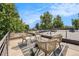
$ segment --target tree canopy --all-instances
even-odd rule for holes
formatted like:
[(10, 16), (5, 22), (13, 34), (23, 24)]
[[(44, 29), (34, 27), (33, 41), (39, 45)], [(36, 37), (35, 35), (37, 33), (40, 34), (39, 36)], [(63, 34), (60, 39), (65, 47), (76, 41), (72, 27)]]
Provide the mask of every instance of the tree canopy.
[(79, 19), (72, 19), (72, 25), (74, 28), (75, 29), (79, 29)]
[(37, 29), (39, 29), (39, 23), (37, 23), (35, 27)]
[(55, 28), (59, 29), (63, 28), (63, 24), (64, 25), (62, 21), (60, 16), (58, 14), (55, 19), (54, 17), (53, 24), (53, 28)]
[(20, 32), (26, 30), (26, 27), (24, 26), (26, 26), (20, 18), (16, 8), (15, 9), (15, 4), (10, 3), (6, 4), (8, 3), (3, 4), (5, 3), (1, 3), (0, 6), (0, 37), (3, 37), (6, 32), (11, 31)]
[(51, 15), (48, 11), (46, 12), (42, 15), (40, 17), (41, 21), (42, 21), (40, 26), (42, 27), (40, 28), (46, 29), (51, 28), (52, 17), (52, 13)]

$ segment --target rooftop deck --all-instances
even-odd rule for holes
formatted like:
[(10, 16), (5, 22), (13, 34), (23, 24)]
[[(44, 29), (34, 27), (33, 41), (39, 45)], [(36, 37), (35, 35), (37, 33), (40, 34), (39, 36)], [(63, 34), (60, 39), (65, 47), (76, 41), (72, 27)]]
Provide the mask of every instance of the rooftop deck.
[[(5, 47), (6, 48), (5, 46), (7, 46), (8, 49), (7, 51), (8, 51), (8, 54), (9, 56), (30, 56), (32, 52), (30, 49), (30, 48), (33, 48), (34, 53), (36, 51), (36, 48), (33, 47), (35, 45), (35, 43), (31, 44), (29, 42), (31, 42), (29, 40), (31, 38), (31, 40), (34, 40), (35, 39), (35, 36), (31, 36), (31, 37), (26, 37), (26, 39), (28, 39), (28, 41), (26, 45), (26, 42), (25, 42), (22, 44), (22, 38), (20, 37), (21, 36), (21, 34), (24, 34), (25, 35), (26, 33), (16, 33), (16, 34), (12, 34), (12, 37), (11, 37), (11, 35), (10, 35), (10, 40), (6, 41), (9, 38), (9, 36), (6, 36), (7, 34), (5, 36), (4, 39), (5, 39), (5, 41), (4, 40), (0, 48), (1, 49), (1, 47)], [(61, 31), (61, 30), (58, 30), (57, 32), (51, 32), (51, 35), (50, 35), (50, 32), (42, 32), (42, 33), (40, 33), (41, 35), (52, 36), (57, 34), (62, 34), (63, 38), (66, 38), (67, 41), (70, 40), (70, 42), (73, 40), (79, 42), (79, 31), (76, 31), (76, 32), (69, 32), (69, 31), (66, 32), (65, 30), (63, 30)], [(67, 45), (68, 46), (67, 53), (66, 53), (66, 56), (79, 56), (79, 45), (71, 44), (71, 43), (67, 43), (67, 42), (61, 42), (61, 45)], [(40, 51), (39, 55), (44, 55), (44, 52), (43, 51)], [(41, 37), (42, 39), (48, 40), (48, 38)], [(6, 42), (8, 42), (8, 45), (6, 45)], [(28, 47), (27, 44), (29, 45)], [(5, 52), (6, 50), (4, 50)], [(16, 38), (16, 37), (18, 37)], [(2, 45), (4, 45), (2, 46)], [(13, 38), (12, 38), (13, 37)], [(15, 38), (14, 37), (15, 37)], [(9, 42), (8, 41), (9, 41)], [(0, 42), (1, 43), (1, 42)], [(3, 49), (3, 48), (2, 48)], [(1, 50), (0, 51), (1, 51)]]
[[(22, 42), (22, 39), (13, 39), (15, 40), (10, 40), (9, 43), (9, 56), (26, 56), (30, 55), (30, 53), (29, 49), (26, 49), (26, 43), (25, 45), (21, 47), (19, 46)], [(67, 44), (69, 47), (67, 51), (66, 56), (79, 56), (79, 46), (67, 43), (62, 42), (61, 44)], [(33, 36), (32, 39), (34, 38)], [(29, 39), (28, 37), (27, 39)]]

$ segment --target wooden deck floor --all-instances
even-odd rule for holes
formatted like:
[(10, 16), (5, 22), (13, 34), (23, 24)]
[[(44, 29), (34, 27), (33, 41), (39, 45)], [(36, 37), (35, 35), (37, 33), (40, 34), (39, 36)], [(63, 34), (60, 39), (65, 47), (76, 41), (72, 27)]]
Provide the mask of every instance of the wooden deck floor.
[[(26, 49), (27, 46), (25, 44), (22, 48), (18, 47), (20, 46), (18, 45), (22, 43), (22, 39), (13, 39), (15, 40), (10, 40), (9, 43), (9, 56), (26, 56), (30, 55), (29, 49)], [(67, 44), (69, 47), (67, 51), (66, 57), (67, 56), (79, 56), (79, 46), (71, 44), (68, 44), (67, 42)], [(64, 43), (62, 42), (62, 44), (66, 44)], [(34, 38), (33, 36), (32, 39)], [(31, 47), (30, 46), (30, 48), (31, 48)]]

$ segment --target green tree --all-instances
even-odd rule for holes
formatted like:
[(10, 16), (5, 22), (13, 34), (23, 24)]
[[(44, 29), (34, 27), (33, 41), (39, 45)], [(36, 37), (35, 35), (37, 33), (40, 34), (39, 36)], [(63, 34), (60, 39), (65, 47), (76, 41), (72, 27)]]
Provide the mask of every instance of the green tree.
[(52, 20), (52, 16), (48, 11), (46, 12), (42, 15), (41, 14), (40, 18), (42, 21), (41, 27), (42, 26), (46, 29), (51, 28), (49, 27)]
[(69, 29), (73, 29), (73, 27), (71, 26), (64, 26), (64, 29), (67, 29), (65, 30)]
[(25, 29), (28, 30), (29, 30), (29, 25), (25, 25)]
[(79, 19), (72, 19), (72, 25), (75, 29), (79, 29)]
[(53, 23), (53, 28), (62, 29), (63, 27), (63, 23), (60, 16), (58, 14), (56, 18), (54, 18)]
[(39, 29), (39, 23), (37, 23), (35, 27), (37, 29)]
[(6, 33), (9, 31), (11, 31), (20, 32), (25, 30), (25, 25), (20, 18), (16, 8), (15, 5), (16, 4), (7, 3), (9, 4), (5, 3), (6, 4), (2, 3), (0, 5), (0, 38), (2, 38), (5, 34)]

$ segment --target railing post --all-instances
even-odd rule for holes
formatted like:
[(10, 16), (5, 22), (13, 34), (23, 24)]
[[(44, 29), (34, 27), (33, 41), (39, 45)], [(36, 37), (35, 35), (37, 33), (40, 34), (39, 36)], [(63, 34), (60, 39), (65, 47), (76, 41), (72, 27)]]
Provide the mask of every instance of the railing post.
[(6, 46), (7, 52), (7, 57), (9, 55), (8, 50), (8, 45), (10, 37), (10, 32), (9, 32), (6, 39), (7, 43), (6, 41), (7, 48)]
[(5, 43), (6, 47), (6, 54), (8, 57), (8, 45), (7, 42), (8, 44), (7, 38), (8, 40), (8, 36), (6, 36), (6, 45)]
[(66, 40), (67, 38), (67, 29), (66, 31)]
[(7, 50), (6, 54), (8, 57), (8, 36), (6, 36), (6, 52)]

